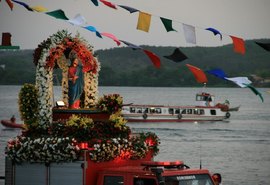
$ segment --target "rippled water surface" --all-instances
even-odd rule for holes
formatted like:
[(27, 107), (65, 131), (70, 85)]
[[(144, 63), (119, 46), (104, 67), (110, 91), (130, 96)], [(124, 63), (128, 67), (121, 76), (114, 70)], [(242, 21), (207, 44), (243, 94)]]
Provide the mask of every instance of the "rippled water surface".
[[(199, 168), (201, 162), (203, 168), (207, 168), (212, 172), (217, 172), (222, 174), (223, 180), (223, 185), (227, 184), (232, 185), (260, 185), (268, 185), (270, 182), (270, 98), (269, 89), (259, 89), (264, 98), (263, 104), (259, 97), (254, 94), (249, 89), (243, 88), (206, 88), (207, 91), (216, 95), (216, 102), (224, 102), (227, 98), (233, 106), (241, 105), (239, 112), (231, 112), (231, 117), (228, 121), (220, 122), (188, 123), (128, 123), (134, 132), (145, 132), (149, 131), (154, 132), (158, 135), (161, 141), (160, 150), (159, 154), (154, 158), (157, 160), (182, 160), (189, 166), (193, 168)], [(154, 88), (132, 87), (100, 87), (99, 91), (99, 95), (114, 93), (118, 93), (122, 95), (124, 99), (124, 103), (151, 104), (186, 105), (194, 105), (195, 93), (204, 90), (200, 88)], [(0, 119), (9, 119), (11, 115), (15, 115), (19, 119), (18, 107), (17, 105), (19, 86), (0, 86)], [(0, 125), (0, 176), (4, 176), (4, 150), (7, 140), (17, 135), (21, 131), (14, 129), (6, 129)], [(60, 87), (55, 87), (55, 100), (60, 100)], [(4, 180), (0, 180), (0, 184), (4, 184)]]

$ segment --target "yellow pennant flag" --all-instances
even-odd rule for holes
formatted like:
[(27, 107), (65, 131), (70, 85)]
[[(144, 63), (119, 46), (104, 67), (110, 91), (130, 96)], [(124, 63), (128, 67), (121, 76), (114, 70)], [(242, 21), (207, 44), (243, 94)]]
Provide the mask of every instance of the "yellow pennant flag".
[(151, 15), (147, 13), (141, 12), (139, 12), (138, 22), (137, 25), (137, 29), (140, 30), (147, 32), (149, 31), (151, 20)]
[(42, 6), (33, 6), (35, 7), (31, 7), (34, 11), (39, 12), (45, 12), (49, 10)]

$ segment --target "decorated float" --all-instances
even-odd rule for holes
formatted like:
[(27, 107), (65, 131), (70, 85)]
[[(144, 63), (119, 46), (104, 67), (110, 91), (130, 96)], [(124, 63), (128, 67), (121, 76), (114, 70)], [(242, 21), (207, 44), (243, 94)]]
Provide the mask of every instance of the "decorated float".
[[(73, 37), (64, 30), (58, 32), (39, 45), (34, 54), (34, 61), (36, 65), (36, 84), (24, 84), (19, 93), (19, 109), (24, 126), (21, 134), (8, 141), (6, 148), (5, 184), (10, 185), (38, 184), (51, 185), (55, 184), (60, 185), (76, 184), (89, 185), (103, 185), (124, 184), (129, 185), (142, 184), (156, 185), (187, 182), (196, 183), (205, 182), (210, 185), (221, 182), (221, 176), (217, 174), (211, 175), (207, 169), (191, 169), (181, 161), (169, 162), (156, 162), (151, 159), (158, 154), (160, 141), (156, 134), (150, 132), (144, 133), (132, 133), (130, 128), (124, 123), (128, 122), (121, 116), (122, 98), (119, 94), (102, 95), (99, 99), (97, 90), (98, 82), (98, 74), (100, 67), (98, 60), (94, 57), (92, 47), (77, 35)], [(62, 102), (53, 103), (53, 70), (58, 67), (62, 70)], [(83, 83), (77, 83), (79, 76), (83, 78)], [(82, 68), (81, 74), (76, 68)]]
[[(120, 108), (123, 101), (121, 96), (117, 94), (105, 95), (99, 98), (98, 95), (98, 73), (100, 69), (100, 65), (97, 58), (93, 54), (93, 48), (84, 40), (77, 35), (73, 37), (67, 31), (63, 30), (56, 33), (41, 43), (35, 51), (34, 56), (34, 62), (36, 66), (36, 84), (24, 84), (19, 93), (19, 107), (21, 118), (24, 122), (24, 127), (21, 134), (15, 138), (8, 141), (6, 149), (7, 160), (12, 162), (13, 169), (21, 168), (25, 163), (28, 169), (30, 164), (36, 164), (49, 166), (52, 164), (74, 162), (84, 160), (88, 163), (95, 163), (108, 162), (107, 164), (115, 165), (115, 161), (120, 164), (131, 163), (136, 163), (141, 160), (150, 160), (158, 151), (159, 138), (153, 133), (145, 133), (135, 134), (131, 133), (131, 129), (125, 125), (126, 121), (119, 114)], [(84, 82), (83, 91), (79, 98), (79, 103), (76, 108), (69, 106), (69, 74), (70, 58), (76, 56), (81, 64)], [(58, 105), (53, 102), (53, 71), (56, 67), (62, 69), (62, 94), (63, 106)], [(14, 175), (20, 175), (14, 172), (12, 180), (16, 180)]]

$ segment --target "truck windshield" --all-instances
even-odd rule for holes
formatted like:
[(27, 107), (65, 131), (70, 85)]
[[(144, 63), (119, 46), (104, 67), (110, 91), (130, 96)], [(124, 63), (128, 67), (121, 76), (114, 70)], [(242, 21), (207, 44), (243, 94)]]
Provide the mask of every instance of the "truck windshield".
[(209, 175), (207, 174), (195, 174), (197, 175), (192, 175), (174, 176), (165, 176), (165, 184), (168, 185), (214, 185)]

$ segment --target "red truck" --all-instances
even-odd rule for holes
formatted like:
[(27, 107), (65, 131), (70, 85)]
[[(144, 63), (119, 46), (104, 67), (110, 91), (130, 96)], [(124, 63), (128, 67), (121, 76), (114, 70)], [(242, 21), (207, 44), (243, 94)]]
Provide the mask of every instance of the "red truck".
[(217, 185), (221, 183), (221, 178), (220, 174), (210, 174), (209, 170), (205, 169), (194, 169), (190, 168), (181, 161), (167, 162), (159, 162), (151, 160), (151, 155), (147, 155), (146, 158), (138, 160), (132, 160), (116, 159), (112, 161), (100, 162), (96, 162), (86, 159), (84, 161), (80, 161), (63, 163), (53, 163), (49, 164), (39, 163), (29, 163), (15, 164), (10, 161), (6, 163), (6, 170), (5, 185), (73, 185), (81, 185)]
[(99, 171), (97, 177), (97, 181), (95, 185), (157, 185), (216, 185), (221, 183), (221, 177), (219, 174), (215, 174), (211, 175), (207, 169), (191, 169), (181, 161), (167, 162), (147, 161), (143, 161), (140, 165), (116, 167), (109, 167)]

